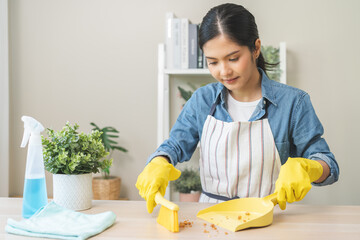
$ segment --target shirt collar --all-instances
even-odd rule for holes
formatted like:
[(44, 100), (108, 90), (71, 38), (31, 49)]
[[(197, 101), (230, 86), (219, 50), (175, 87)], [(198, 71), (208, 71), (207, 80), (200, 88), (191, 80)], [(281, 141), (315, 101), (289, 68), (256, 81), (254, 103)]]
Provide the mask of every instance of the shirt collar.
[(261, 73), (262, 77), (261, 85), (262, 91), (262, 96), (269, 101), (274, 105), (277, 106), (277, 104), (276, 95), (274, 94), (273, 85), (274, 81), (269, 79), (264, 71), (260, 68), (258, 68)]
[[(277, 106), (277, 102), (276, 97), (273, 90), (273, 80), (270, 80), (265, 73), (261, 68), (258, 68), (259, 71), (262, 77), (261, 81), (261, 85), (263, 101), (261, 101), (261, 104), (265, 106), (264, 101), (268, 100), (270, 102), (274, 105)], [(226, 87), (222, 84), (221, 83), (217, 86), (219, 86), (217, 90), (216, 97), (215, 101), (221, 101), (221, 103), (225, 103), (225, 102), (227, 91)]]

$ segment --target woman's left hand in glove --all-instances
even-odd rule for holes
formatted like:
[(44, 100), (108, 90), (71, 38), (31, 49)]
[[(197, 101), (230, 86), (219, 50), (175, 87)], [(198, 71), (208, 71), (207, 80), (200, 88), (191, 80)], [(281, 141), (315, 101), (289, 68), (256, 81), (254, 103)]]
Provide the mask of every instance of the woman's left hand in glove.
[(322, 176), (323, 172), (323, 166), (317, 161), (304, 158), (288, 158), (287, 162), (281, 166), (279, 176), (275, 184), (275, 192), (277, 192), (277, 201), (281, 209), (284, 210), (286, 207), (286, 202), (290, 203), (302, 200), (311, 188), (312, 187), (311, 183), (317, 180)]

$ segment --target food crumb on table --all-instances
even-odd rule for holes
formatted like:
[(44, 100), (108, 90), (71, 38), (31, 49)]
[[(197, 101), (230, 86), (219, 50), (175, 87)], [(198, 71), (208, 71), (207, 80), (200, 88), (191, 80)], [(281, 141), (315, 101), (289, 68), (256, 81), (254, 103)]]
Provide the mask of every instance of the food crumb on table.
[(189, 220), (185, 220), (181, 222), (180, 221), (179, 226), (180, 228), (191, 227), (192, 227), (193, 223), (194, 222), (190, 222)]
[(216, 226), (214, 225), (216, 224), (211, 224), (211, 228), (215, 230), (217, 230)]

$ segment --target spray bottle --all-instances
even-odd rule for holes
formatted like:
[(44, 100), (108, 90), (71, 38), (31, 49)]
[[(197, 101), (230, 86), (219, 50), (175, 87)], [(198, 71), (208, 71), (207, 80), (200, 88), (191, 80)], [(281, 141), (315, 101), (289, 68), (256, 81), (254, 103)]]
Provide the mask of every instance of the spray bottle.
[(28, 218), (32, 216), (36, 211), (47, 204), (47, 195), (45, 177), (44, 164), (42, 146), (42, 142), (40, 133), (44, 130), (44, 126), (32, 117), (24, 116), (21, 118), (24, 123), (24, 133), (21, 145), (22, 148), (27, 147), (26, 146), (29, 141), (28, 148), (26, 166), (23, 200), (22, 214), (23, 218)]

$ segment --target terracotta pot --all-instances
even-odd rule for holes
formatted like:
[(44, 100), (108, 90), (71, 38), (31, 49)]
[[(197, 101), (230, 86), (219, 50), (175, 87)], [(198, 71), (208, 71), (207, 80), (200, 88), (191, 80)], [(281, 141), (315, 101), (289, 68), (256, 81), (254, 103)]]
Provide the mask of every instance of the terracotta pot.
[(201, 192), (195, 192), (191, 193), (181, 193), (179, 194), (179, 198), (181, 202), (198, 202), (200, 197)]
[(92, 183), (91, 179), (93, 174), (89, 173), (87, 174), (72, 175), (60, 174), (53, 174), (53, 192), (54, 202), (59, 205), (69, 209), (76, 210), (83, 210), (91, 208), (92, 204), (92, 186), (91, 188)]
[(110, 177), (107, 179), (105, 179), (101, 177), (94, 177), (92, 181), (93, 193), (93, 199), (100, 200), (117, 200), (119, 199), (121, 184), (121, 179), (118, 177)]

